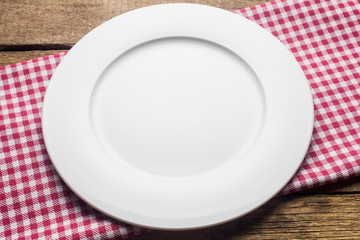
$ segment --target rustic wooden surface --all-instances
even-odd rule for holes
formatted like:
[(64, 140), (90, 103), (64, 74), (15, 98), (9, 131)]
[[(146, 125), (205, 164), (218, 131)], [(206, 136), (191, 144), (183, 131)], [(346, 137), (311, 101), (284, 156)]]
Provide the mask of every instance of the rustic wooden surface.
[(67, 51), (69, 49), (60, 49), (58, 50), (44, 50), (24, 51), (0, 51), (0, 66), (3, 66), (19, 62), (24, 61), (31, 59), (45, 56), (63, 52)]
[[(177, 240), (234, 239), (316, 239), (320, 238), (329, 239), (360, 239), (360, 176), (345, 181), (286, 196), (277, 197), (254, 212), (240, 219), (218, 226), (201, 230), (177, 232), (155, 231), (133, 238), (135, 240), (158, 240), (172, 239)], [(56, 1), (46, 0), (0, 0), (0, 66), (60, 52), (66, 51), (84, 35), (99, 24), (117, 15), (139, 7), (168, 2), (189, 2), (206, 4), (230, 10), (237, 9), (265, 2), (268, 0), (202, 0), (188, 1), (178, 0), (174, 1), (162, 0), (125, 0), (121, 1), (111, 0), (60, 0)]]

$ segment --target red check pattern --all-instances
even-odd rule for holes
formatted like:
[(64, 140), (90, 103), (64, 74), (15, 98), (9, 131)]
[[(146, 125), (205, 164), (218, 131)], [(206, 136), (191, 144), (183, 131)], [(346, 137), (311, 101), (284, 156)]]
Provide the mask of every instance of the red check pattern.
[(322, 0), (298, 1), (289, 1), (273, 2), (244, 9), (236, 12), (256, 22), (272, 33), (293, 53), (300, 64), (311, 86), (315, 110), (315, 123), (311, 145), (303, 163), (297, 174), (283, 191), (284, 194), (344, 179), (352, 176), (359, 175), (360, 171), (360, 48), (360, 2), (344, 0)]
[[(298, 172), (282, 192), (284, 194), (344, 179), (360, 173), (360, 6), (360, 2), (340, 0), (335, 1), (317, 0), (308, 1), (300, 0), (272, 2), (244, 9), (235, 12), (256, 22), (269, 31), (292, 51), (304, 71), (312, 89), (315, 109), (315, 125), (311, 145), (302, 165)], [(144, 232), (145, 230), (118, 222), (100, 213), (79, 199), (64, 183), (56, 173), (48, 156), (43, 142), (40, 119), (43, 96), (52, 74), (65, 54), (63, 53), (11, 65), (0, 68), (0, 239), (104, 239), (116, 237), (122, 239)]]
[(118, 222), (100, 213), (80, 200), (64, 183), (57, 174), (47, 154), (42, 136), (41, 123), (41, 107), (45, 91), (53, 72), (66, 53), (36, 59), (0, 68), (0, 174), (1, 178), (0, 185), (0, 239), (103, 239), (120, 236), (124, 239), (128, 237), (139, 233), (144, 230)]

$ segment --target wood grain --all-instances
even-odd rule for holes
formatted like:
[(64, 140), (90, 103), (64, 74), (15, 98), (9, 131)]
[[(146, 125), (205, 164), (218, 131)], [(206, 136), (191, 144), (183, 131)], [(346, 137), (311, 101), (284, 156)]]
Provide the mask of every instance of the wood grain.
[(100, 24), (113, 17), (125, 12), (142, 7), (157, 4), (175, 2), (185, 2), (205, 4), (218, 7), (229, 10), (234, 10), (261, 3), (267, 2), (267, 0), (183, 0), (144, 0), (140, 1), (134, 0), (124, 0), (120, 1), (114, 0), (98, 0), (94, 1), (88, 0), (78, 0), (74, 1), (68, 0), (55, 1), (51, 0), (2, 0), (0, 3), (0, 50), (14, 45), (35, 44), (61, 44), (72, 45), (78, 41), (81, 37)]
[(51, 50), (43, 51), (39, 50), (33, 51), (10, 51), (0, 52), (0, 67), (3, 66), (28, 60), (36, 58), (54, 54), (67, 51), (66, 49), (63, 49), (59, 50)]
[(347, 194), (343, 195), (320, 195), (288, 196), (280, 197), (273, 200), (254, 212), (238, 220), (218, 226), (201, 230), (185, 231), (180, 232), (158, 231), (151, 232), (132, 239), (136, 240), (163, 240), (167, 239), (178, 240), (232, 239), (236, 240), (241, 239), (317, 239), (321, 238), (330, 239), (359, 239), (360, 233), (360, 195)]

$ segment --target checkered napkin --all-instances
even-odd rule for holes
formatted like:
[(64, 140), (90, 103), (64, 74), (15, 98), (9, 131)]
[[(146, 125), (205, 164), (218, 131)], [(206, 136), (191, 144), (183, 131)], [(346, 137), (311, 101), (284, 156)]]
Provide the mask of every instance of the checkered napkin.
[[(273, 2), (244, 9), (235, 12), (256, 22), (269, 31), (291, 50), (300, 64), (311, 86), (315, 109), (315, 124), (311, 146), (299, 171), (282, 192), (284, 194), (351, 177), (360, 173), (360, 41), (360, 3), (355, 1), (326, 0), (308, 1), (291, 0)], [(64, 183), (57, 174), (47, 154), (43, 141), (40, 117), (43, 97), (51, 76), (65, 54), (63, 53), (11, 65), (0, 68), (0, 239), (103, 239), (117, 237), (123, 239), (133, 235), (139, 234), (145, 230), (118, 222), (98, 212), (78, 198)]]

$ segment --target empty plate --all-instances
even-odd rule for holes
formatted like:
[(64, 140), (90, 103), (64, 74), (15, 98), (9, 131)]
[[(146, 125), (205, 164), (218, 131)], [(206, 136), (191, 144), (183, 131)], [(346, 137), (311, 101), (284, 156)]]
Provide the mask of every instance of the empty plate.
[(281, 190), (297, 170), (308, 148), (313, 128), (313, 105), (309, 86), (300, 66), (292, 55), (276, 38), (256, 24), (233, 13), (213, 7), (191, 4), (166, 4), (143, 8), (126, 13), (112, 19), (91, 31), (72, 48), (58, 67), (51, 80), (44, 100), (42, 124), (46, 146), (55, 167), (65, 182), (78, 196), (100, 211), (116, 219), (141, 226), (160, 229), (192, 229), (221, 223), (241, 216), (260, 206)]

